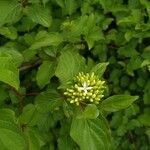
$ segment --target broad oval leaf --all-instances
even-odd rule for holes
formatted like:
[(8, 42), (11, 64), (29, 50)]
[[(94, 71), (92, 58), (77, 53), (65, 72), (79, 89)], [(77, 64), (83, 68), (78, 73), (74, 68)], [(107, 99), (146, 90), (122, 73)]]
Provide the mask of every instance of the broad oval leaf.
[(33, 104), (29, 104), (25, 106), (21, 115), (19, 116), (19, 120), (20, 124), (25, 124), (29, 126), (33, 126), (36, 125), (39, 120), (41, 116), (38, 112), (36, 108)]
[(11, 150), (25, 150), (25, 142), (22, 136), (14, 131), (10, 130), (11, 129), (1, 128), (0, 126), (0, 136), (1, 134), (0, 139), (0, 145), (1, 149), (6, 150), (4, 149)]
[(17, 0), (0, 0), (0, 27), (6, 23), (12, 23), (10, 24), (14, 23), (19, 20), (22, 14), (21, 11), (21, 7), (19, 6), (21, 6)]
[(124, 109), (130, 106), (134, 101), (138, 99), (138, 96), (122, 95), (115, 95), (113, 96), (112, 96), (103, 101), (101, 105), (101, 109), (106, 111), (113, 112), (118, 111), (122, 109)]
[(34, 22), (42, 25), (46, 27), (50, 27), (52, 20), (52, 18), (50, 14), (49, 9), (46, 8), (46, 7), (38, 5), (33, 5), (29, 7), (27, 7), (26, 12), (27, 16)]
[(62, 106), (62, 102), (63, 102), (61, 97), (55, 90), (51, 89), (48, 90), (39, 94), (35, 99), (35, 105), (38, 111), (42, 113), (46, 113), (51, 111), (60, 106), (61, 104)]
[(8, 27), (0, 27), (0, 34), (12, 40), (15, 40), (17, 37), (17, 32), (16, 28), (15, 28), (12, 26)]
[(89, 104), (85, 109), (82, 114), (82, 116), (89, 119), (93, 119), (98, 117), (99, 115), (99, 111), (96, 106), (97, 105), (91, 104)]
[(63, 40), (63, 39), (62, 35), (56, 32), (50, 33), (48, 33), (44, 31), (41, 31), (36, 35), (35, 40), (34, 42), (29, 49), (34, 50), (41, 49), (39, 48), (50, 46), (58, 46)]
[(44, 144), (43, 141), (41, 141), (40, 137), (39, 139), (37, 132), (36, 134), (36, 130), (34, 131), (35, 130), (31, 128), (27, 128), (24, 133), (26, 137), (26, 139), (28, 143), (28, 150), (40, 150), (42, 145)]
[(103, 75), (105, 71), (107, 66), (108, 66), (109, 63), (107, 62), (105, 63), (100, 63), (96, 65), (92, 68), (91, 72), (93, 72), (97, 75), (98, 75), (99, 78), (103, 76), (101, 75)]
[(16, 121), (15, 112), (10, 109), (3, 108), (1, 109), (0, 110), (0, 120), (8, 121), (11, 122), (15, 123)]
[(70, 15), (71, 15), (75, 12), (78, 7), (77, 2), (76, 0), (65, 0), (64, 2), (65, 8), (64, 6), (63, 11)]
[(40, 66), (37, 73), (36, 77), (37, 83), (40, 88), (42, 88), (49, 83), (51, 78), (54, 74), (55, 73), (56, 63), (51, 61), (44, 61)]
[(85, 65), (85, 61), (83, 57), (80, 56), (77, 52), (73, 51), (69, 50), (71, 51), (63, 51), (58, 61), (58, 65), (56, 69), (55, 75), (59, 78), (62, 84), (66, 84), (69, 80), (72, 80), (75, 75), (76, 75), (81, 71), (83, 71)]
[(11, 57), (13, 61), (16, 65), (18, 67), (21, 65), (24, 60), (23, 56), (22, 55), (19, 51), (11, 47), (0, 47), (0, 55), (2, 56), (6, 56)]
[(19, 89), (19, 83), (20, 85), (19, 76), (19, 71), (16, 66), (11, 57), (1, 57), (0, 55), (0, 65), (1, 63), (0, 68), (0, 81), (1, 81), (8, 84), (13, 87), (17, 90)]
[(15, 122), (16, 122), (15, 114), (12, 110), (6, 109), (2, 109), (0, 112), (0, 117), (1, 115), (0, 120), (0, 149), (5, 150), (24, 150), (26, 149), (26, 145), (25, 140), (22, 134), (21, 135), (21, 130), (19, 128), (16, 124)]
[(74, 118), (72, 122), (70, 134), (74, 141), (79, 145), (81, 150), (112, 150), (111, 146), (111, 142), (110, 131), (108, 127), (106, 122), (102, 116), (98, 117), (100, 118), (94, 119), (87, 119), (83, 118), (79, 119), (80, 118)]
[(141, 114), (138, 118), (138, 119), (142, 125), (146, 126), (150, 126), (150, 114), (145, 112), (146, 113)]
[(76, 143), (75, 143), (69, 135), (63, 136), (65, 135), (61, 136), (58, 140), (58, 149), (61, 150), (78, 150), (77, 147)]

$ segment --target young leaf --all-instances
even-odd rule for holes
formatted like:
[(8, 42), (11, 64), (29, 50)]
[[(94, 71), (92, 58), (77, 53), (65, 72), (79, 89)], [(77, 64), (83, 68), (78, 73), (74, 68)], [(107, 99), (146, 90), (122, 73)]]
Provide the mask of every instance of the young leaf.
[(116, 95), (112, 96), (103, 101), (101, 105), (101, 109), (105, 110), (106, 111), (113, 112), (118, 111), (122, 109), (124, 109), (130, 106), (134, 101), (138, 99), (138, 96), (122, 95)]
[(54, 74), (56, 66), (54, 62), (48, 61), (44, 61), (40, 67), (39, 67), (36, 77), (37, 83), (40, 88), (42, 88), (49, 83), (51, 78)]
[(81, 150), (100, 150), (98, 149), (105, 150), (111, 150), (111, 141), (109, 128), (108, 128), (106, 123), (103, 117), (101, 115), (99, 118), (93, 119), (78, 118), (74, 118), (72, 122), (70, 134), (74, 141), (79, 145)]

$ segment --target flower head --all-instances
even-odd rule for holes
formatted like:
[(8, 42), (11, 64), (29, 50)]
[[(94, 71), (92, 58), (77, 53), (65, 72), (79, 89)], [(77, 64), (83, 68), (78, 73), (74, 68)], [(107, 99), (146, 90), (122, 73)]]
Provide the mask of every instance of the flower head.
[(78, 106), (81, 103), (93, 103), (98, 104), (101, 99), (104, 95), (103, 94), (105, 88), (104, 83), (106, 82), (101, 80), (93, 73), (89, 73), (83, 74), (85, 73), (80, 73), (75, 77), (74, 81), (74, 85), (66, 90), (64, 94), (65, 95), (67, 96), (67, 100), (71, 102), (69, 103), (76, 103)]

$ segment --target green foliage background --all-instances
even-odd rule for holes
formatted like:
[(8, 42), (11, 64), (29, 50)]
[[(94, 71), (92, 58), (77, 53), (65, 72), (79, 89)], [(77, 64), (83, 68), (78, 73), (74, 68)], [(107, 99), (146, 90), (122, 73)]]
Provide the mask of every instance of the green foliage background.
[[(106, 98), (112, 95), (125, 94), (138, 95), (139, 99), (127, 109), (120, 111), (115, 111), (119, 108), (124, 107), (124, 104), (117, 105), (117, 100), (111, 105), (112, 109), (103, 102), (102, 108), (108, 111), (106, 115), (109, 124), (112, 131), (114, 149), (121, 150), (148, 150), (150, 146), (150, 62), (150, 0), (19, 0), (0, 0), (0, 98), (0, 150), (52, 150), (56, 149), (61, 150), (79, 150), (78, 144), (82, 150), (87, 150), (84, 139), (84, 135), (91, 140), (91, 145), (97, 140), (95, 135), (95, 139), (91, 138), (88, 132), (84, 134), (82, 129), (84, 124), (87, 124), (86, 128), (89, 129), (89, 126), (93, 126), (94, 132), (100, 132), (103, 136), (103, 132), (94, 128), (94, 121), (83, 119), (73, 119), (71, 134), (73, 141), (69, 134), (70, 126), (70, 116), (72, 112), (72, 108), (64, 100), (62, 91), (70, 85), (70, 80), (79, 72), (84, 70), (86, 65), (86, 71), (97, 70), (101, 77), (105, 70), (103, 77), (107, 83)], [(103, 126), (106, 122), (101, 118), (95, 123), (103, 128), (103, 131), (107, 130)], [(109, 149), (109, 143), (106, 148), (102, 147), (99, 149)], [(77, 136), (82, 136), (81, 141)], [(105, 141), (105, 135), (102, 139)], [(75, 128), (79, 125), (78, 129)], [(99, 143), (95, 146), (98, 147)]]

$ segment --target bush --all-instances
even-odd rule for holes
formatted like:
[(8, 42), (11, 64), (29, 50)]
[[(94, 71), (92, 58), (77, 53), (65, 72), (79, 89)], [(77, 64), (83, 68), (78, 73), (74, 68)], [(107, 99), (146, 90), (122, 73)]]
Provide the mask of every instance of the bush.
[(150, 146), (150, 108), (150, 82), (149, 78), (150, 66), (150, 1), (146, 0), (18, 0), (1, 0), (0, 3), (0, 146), (1, 150), (80, 150), (138, 150), (148, 150)]

